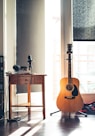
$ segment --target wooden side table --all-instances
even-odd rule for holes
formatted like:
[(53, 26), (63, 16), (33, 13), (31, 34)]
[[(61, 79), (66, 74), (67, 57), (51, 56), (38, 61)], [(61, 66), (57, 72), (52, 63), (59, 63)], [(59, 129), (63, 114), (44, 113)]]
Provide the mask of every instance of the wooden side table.
[[(12, 119), (12, 107), (27, 107), (28, 109), (28, 114), (30, 117), (31, 113), (31, 107), (42, 107), (43, 109), (43, 119), (47, 118), (46, 117), (45, 110), (45, 76), (47, 75), (35, 74), (28, 74), (24, 73), (26, 74), (8, 74), (9, 78), (9, 119)], [(27, 85), (27, 103), (23, 104), (15, 105), (12, 104), (12, 85), (16, 85), (18, 84), (23, 85)], [(31, 88), (32, 84), (41, 84), (42, 86), (42, 105), (31, 105), (31, 91), (30, 86)]]

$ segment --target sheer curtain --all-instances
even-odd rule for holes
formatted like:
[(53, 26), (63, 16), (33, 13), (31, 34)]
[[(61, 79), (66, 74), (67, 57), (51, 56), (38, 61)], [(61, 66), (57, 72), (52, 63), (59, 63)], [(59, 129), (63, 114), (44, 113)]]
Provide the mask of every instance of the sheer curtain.
[(45, 0), (45, 70), (47, 75), (46, 80), (46, 103), (48, 111), (50, 110), (51, 111), (53, 107), (56, 107), (56, 98), (59, 91), (59, 84), (61, 73), (61, 39), (60, 41), (61, 33), (61, 27), (60, 22), (61, 24), (60, 17), (60, 0)]

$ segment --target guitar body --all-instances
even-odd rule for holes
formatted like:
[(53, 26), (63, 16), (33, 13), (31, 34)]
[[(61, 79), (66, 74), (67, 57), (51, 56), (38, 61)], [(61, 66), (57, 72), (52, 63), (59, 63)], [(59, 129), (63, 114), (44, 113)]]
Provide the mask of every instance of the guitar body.
[[(73, 86), (72, 89), (68, 89), (67, 85), (68, 86), (69, 86), (68, 83), (68, 78), (62, 78), (60, 81), (60, 91), (58, 96), (56, 102), (57, 107), (61, 110), (59, 111), (66, 112), (70, 112), (68, 113), (77, 112), (82, 109), (83, 105), (83, 100), (79, 92), (79, 80), (76, 78), (72, 78), (72, 85), (70, 86)], [(75, 92), (75, 97), (73, 93)], [(77, 91), (77, 96), (76, 94)]]

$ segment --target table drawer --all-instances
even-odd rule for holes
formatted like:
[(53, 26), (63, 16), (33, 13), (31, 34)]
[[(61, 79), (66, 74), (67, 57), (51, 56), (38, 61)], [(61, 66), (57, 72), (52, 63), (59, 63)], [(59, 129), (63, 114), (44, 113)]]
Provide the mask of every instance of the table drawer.
[(44, 78), (42, 77), (44, 76), (42, 76), (38, 75), (40, 76), (35, 77), (37, 76), (32, 76), (31, 79), (31, 83), (34, 84), (42, 84)]
[(31, 76), (19, 76), (17, 79), (17, 83), (20, 84), (30, 84), (31, 82)]

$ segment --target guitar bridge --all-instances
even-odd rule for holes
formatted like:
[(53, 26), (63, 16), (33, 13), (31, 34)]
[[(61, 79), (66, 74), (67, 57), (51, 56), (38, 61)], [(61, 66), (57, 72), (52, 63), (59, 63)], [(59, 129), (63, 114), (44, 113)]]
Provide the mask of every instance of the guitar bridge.
[(66, 96), (63, 98), (70, 99), (75, 99), (75, 96)]

